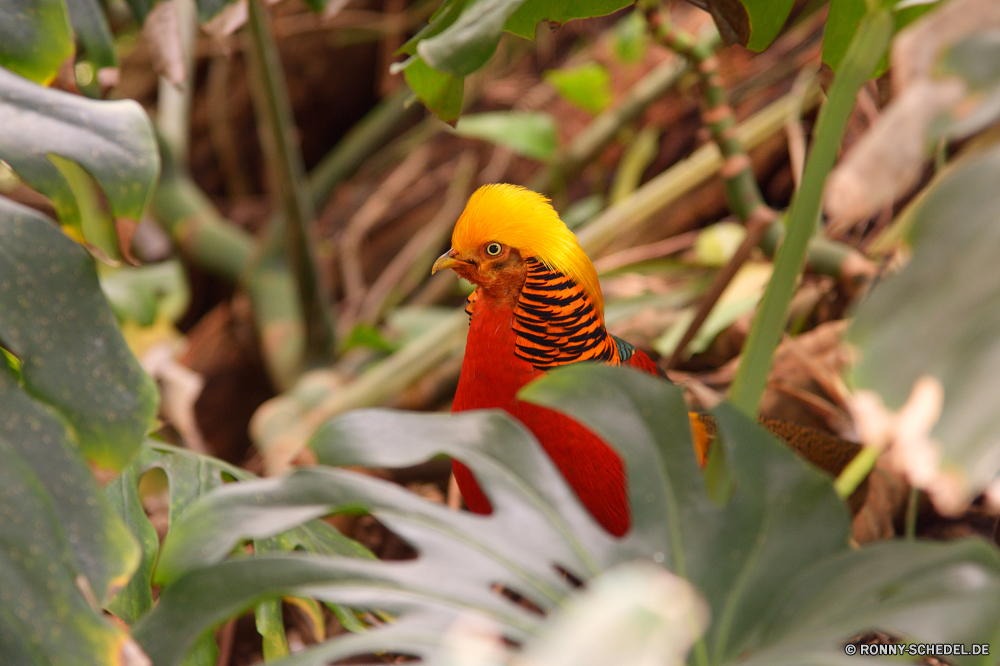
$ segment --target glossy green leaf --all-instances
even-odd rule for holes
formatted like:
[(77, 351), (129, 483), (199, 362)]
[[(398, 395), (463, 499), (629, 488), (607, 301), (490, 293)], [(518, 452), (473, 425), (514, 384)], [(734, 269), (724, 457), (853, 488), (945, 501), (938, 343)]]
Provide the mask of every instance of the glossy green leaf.
[(416, 46), (416, 53), (431, 67), (439, 71), (459, 76), (465, 76), (479, 69), (489, 60), (496, 48), (506, 21), (525, 0), (468, 0), (455, 20), (438, 34), (422, 39)]
[(80, 226), (81, 213), (70, 185), (47, 155), (54, 154), (79, 164), (101, 187), (116, 218), (139, 219), (150, 196), (159, 170), (159, 160), (151, 124), (143, 109), (134, 101), (99, 101), (39, 86), (4, 69), (0, 69), (0, 125), (5, 129), (0, 138), (0, 156), (30, 185), (50, 198), (62, 222), (74, 226)]
[(549, 114), (542, 112), (494, 112), (490, 113), (471, 114), (462, 116), (456, 126), (456, 133), (462, 136), (482, 139), (508, 147), (517, 153), (543, 162), (551, 159), (558, 147), (558, 142), (555, 121)]
[(114, 67), (119, 66), (115, 51), (114, 39), (102, 6), (99, 0), (65, 0), (71, 25), (82, 46), (85, 58), (94, 64), (95, 68)]
[(995, 388), (1000, 366), (1000, 274), (996, 267), (996, 255), (1000, 248), (1000, 231), (996, 223), (996, 212), (1000, 207), (1000, 149), (995, 148), (962, 162), (930, 189), (914, 214), (910, 235), (914, 255), (900, 274), (881, 280), (859, 309), (850, 329), (849, 340), (858, 347), (861, 357), (851, 376), (855, 386), (875, 389), (891, 409), (898, 409), (906, 402), (915, 381), (926, 374), (937, 379), (944, 387), (944, 402), (941, 417), (930, 434), (943, 446), (943, 467), (952, 472), (969, 500), (1000, 472), (1000, 408)]
[(124, 646), (132, 643), (123, 632), (106, 621), (87, 599), (102, 601), (123, 585), (139, 561), (139, 551), (130, 534), (101, 493), (84, 460), (71, 443), (72, 433), (45, 405), (28, 396), (4, 368), (0, 372), (0, 599), (0, 652), (5, 663), (46, 666), (53, 664), (117, 664)]
[(464, 78), (438, 71), (428, 66), (421, 58), (416, 58), (404, 69), (404, 77), (407, 83), (423, 104), (444, 122), (454, 123), (460, 115), (462, 109), (464, 90)]
[(836, 72), (860, 23), (866, 12), (866, 5), (865, 0), (831, 0), (823, 37), (822, 61)]
[(57, 411), (73, 431), (73, 440), (86, 457), (104, 467), (121, 469), (134, 454), (156, 412), (158, 397), (156, 386), (136, 361), (123, 338), (97, 282), (93, 261), (84, 249), (61, 233), (56, 226), (34, 211), (0, 197), (0, 345), (20, 360), (24, 391)]
[(527, 39), (534, 39), (536, 27), (539, 22), (545, 21), (561, 24), (573, 19), (594, 17), (607, 15), (632, 4), (634, 0), (524, 0), (504, 25), (504, 30)]
[(546, 71), (543, 76), (544, 80), (555, 88), (564, 98), (590, 113), (595, 115), (605, 109), (612, 102), (612, 94), (610, 84), (610, 75), (605, 67), (595, 62), (590, 62), (568, 69)]
[[(453, 511), (384, 481), (338, 468), (304, 468), (285, 477), (227, 485), (196, 502), (174, 527), (193, 547), (163, 553), (164, 585), (158, 606), (137, 626), (134, 634), (159, 666), (173, 666), (201, 633), (243, 609), (280, 595), (299, 595), (394, 614), (394, 621), (363, 633), (338, 637), (277, 662), (282, 666), (318, 665), (358, 654), (384, 651), (420, 656), (429, 664), (447, 664), (453, 657), (440, 639), (459, 617), (489, 623), (500, 636), (532, 650), (550, 629), (545, 618), (495, 592), (497, 584), (517, 593), (547, 614), (564, 605), (573, 588), (561, 570), (586, 581), (619, 563), (650, 559), (691, 581), (712, 607), (711, 625), (696, 651), (702, 664), (736, 663), (831, 664), (843, 659), (843, 641), (874, 627), (918, 640), (960, 640), (1000, 624), (1000, 557), (982, 543), (908, 544), (856, 551), (848, 547), (849, 513), (833, 492), (831, 480), (728, 405), (714, 412), (736, 488), (723, 507), (708, 500), (691, 443), (687, 412), (678, 388), (635, 371), (581, 364), (554, 371), (522, 392), (522, 397), (571, 414), (620, 450), (627, 465), (633, 526), (622, 540), (611, 537), (593, 521), (529, 432), (501, 412), (470, 412), (451, 416), (362, 409), (335, 419), (319, 430), (310, 446), (323, 464), (404, 467), (443, 453), (460, 459), (472, 469), (494, 509), (488, 517)], [(364, 559), (272, 554), (224, 559), (241, 540), (278, 532), (320, 513), (368, 511), (417, 550), (416, 560), (389, 563)], [(809, 589), (831, 592), (849, 582), (857, 585), (842, 604), (810, 603)], [(780, 618), (795, 616), (794, 631), (783, 632)], [(877, 581), (874, 590), (857, 582)]]
[[(64, 0), (4, 0), (0, 5), (0, 68), (5, 68), (37, 83), (47, 84), (54, 79), (63, 63), (74, 54), (73, 38)], [(0, 78), (0, 90), (4, 86)]]
[(746, 44), (747, 48), (758, 52), (762, 51), (770, 45), (778, 35), (783, 27), (794, 4), (794, 0), (739, 0), (745, 9), (749, 22), (750, 34)]

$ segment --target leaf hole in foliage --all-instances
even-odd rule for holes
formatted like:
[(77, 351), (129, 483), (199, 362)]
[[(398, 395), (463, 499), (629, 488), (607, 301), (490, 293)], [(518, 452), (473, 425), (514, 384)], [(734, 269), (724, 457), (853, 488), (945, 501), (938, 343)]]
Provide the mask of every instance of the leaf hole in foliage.
[(543, 616), (547, 614), (544, 610), (522, 594), (507, 587), (499, 583), (495, 583), (491, 585), (491, 589), (496, 593), (515, 604), (532, 612)]
[(167, 532), (170, 520), (170, 486), (169, 479), (165, 471), (159, 467), (153, 467), (139, 477), (138, 484), (138, 491), (141, 503), (147, 517), (155, 529), (161, 544)]
[(373, 516), (367, 514), (356, 517), (346, 528), (341, 530), (345, 535), (357, 541), (366, 547), (380, 559), (385, 560), (409, 560), (417, 558), (418, 552), (406, 541), (390, 530)]
[(224, 470), (220, 471), (220, 477), (221, 481), (225, 484), (237, 482), (238, 480), (234, 475)]
[(582, 579), (576, 576), (560, 566), (556, 564), (552, 566), (556, 572), (574, 588), (579, 588), (583, 586), (583, 582)]
[(449, 478), (451, 473), (451, 459), (445, 456), (440, 456), (414, 466), (399, 468), (394, 468), (387, 470), (389, 478), (396, 483), (401, 485), (421, 496), (432, 501), (444, 502), (448, 491)]

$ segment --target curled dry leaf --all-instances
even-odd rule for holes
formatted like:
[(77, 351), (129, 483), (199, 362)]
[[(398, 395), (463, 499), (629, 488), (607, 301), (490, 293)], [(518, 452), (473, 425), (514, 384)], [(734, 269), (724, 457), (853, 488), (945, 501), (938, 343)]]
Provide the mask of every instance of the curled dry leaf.
[(153, 69), (175, 86), (180, 86), (187, 78), (183, 48), (176, 6), (172, 0), (156, 3), (147, 17), (142, 30), (143, 36), (150, 47)]
[(863, 390), (854, 395), (849, 406), (864, 444), (885, 449), (884, 458), (889, 469), (902, 474), (911, 485), (926, 492), (939, 512), (945, 515), (957, 515), (969, 504), (971, 492), (967, 482), (954, 472), (942, 467), (942, 445), (930, 435), (939, 418), (944, 401), (944, 388), (940, 381), (933, 377), (925, 375), (916, 380), (908, 400), (897, 413), (885, 408), (881, 397), (875, 391)]
[(880, 208), (890, 204), (918, 181), (931, 144), (930, 131), (934, 120), (954, 109), (969, 96), (967, 83), (958, 76), (940, 77), (936, 71), (942, 56), (954, 45), (977, 32), (1000, 27), (1000, 4), (992, 0), (953, 0), (900, 32), (894, 42), (892, 53), (892, 80), (896, 98), (870, 130), (830, 175), (826, 190), (825, 209), (835, 229), (844, 229), (853, 223), (870, 216)]

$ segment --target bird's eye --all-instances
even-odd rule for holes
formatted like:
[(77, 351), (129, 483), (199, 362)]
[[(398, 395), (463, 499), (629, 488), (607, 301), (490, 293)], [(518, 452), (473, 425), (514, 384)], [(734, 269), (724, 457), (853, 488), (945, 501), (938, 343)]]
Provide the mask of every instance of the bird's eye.
[(497, 242), (489, 242), (485, 247), (485, 251), (488, 255), (493, 256), (497, 256), (501, 254), (502, 250), (502, 245)]

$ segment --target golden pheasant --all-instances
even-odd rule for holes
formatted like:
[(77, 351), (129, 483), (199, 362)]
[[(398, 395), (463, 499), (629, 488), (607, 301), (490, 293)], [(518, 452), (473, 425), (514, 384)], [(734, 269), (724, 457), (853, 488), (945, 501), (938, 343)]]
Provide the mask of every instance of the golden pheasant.
[[(517, 418), (534, 434), (588, 510), (608, 532), (620, 536), (629, 529), (629, 517), (624, 471), (620, 458), (605, 442), (576, 422), (550, 409), (518, 401), (515, 393), (529, 381), (560, 365), (583, 361), (632, 366), (654, 374), (663, 373), (646, 354), (608, 332), (604, 324), (602, 295), (595, 267), (545, 197), (512, 184), (485, 185), (472, 195), (454, 230), (451, 249), (434, 262), (432, 273), (447, 267), (478, 286), (469, 298), (470, 330), (453, 411), (500, 407)], [(465, 502), (472, 512), (489, 513), (491, 506), (468, 469), (455, 460), (454, 473)]]

